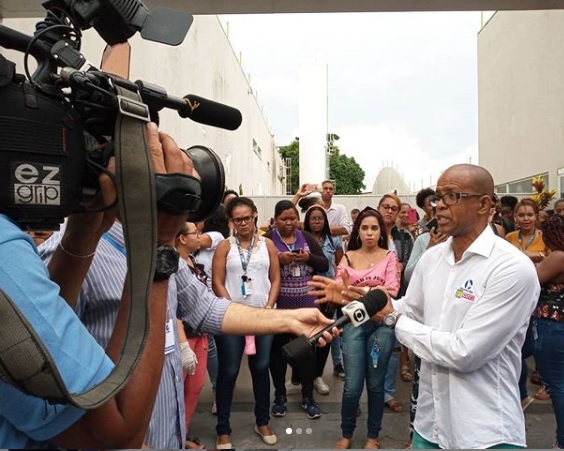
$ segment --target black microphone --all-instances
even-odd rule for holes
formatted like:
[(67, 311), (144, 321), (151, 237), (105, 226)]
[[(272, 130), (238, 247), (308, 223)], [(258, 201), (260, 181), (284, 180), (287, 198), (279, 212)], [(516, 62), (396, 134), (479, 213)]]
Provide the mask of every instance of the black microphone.
[(178, 110), (178, 114), (184, 118), (189, 118), (196, 122), (229, 130), (235, 130), (242, 124), (242, 115), (239, 110), (230, 106), (207, 99), (196, 95), (189, 94), (182, 97), (186, 104), (184, 107)]
[(299, 336), (282, 347), (282, 351), (284, 356), (290, 364), (294, 364), (309, 358), (312, 358), (314, 354), (314, 349), (317, 345), (318, 340), (322, 337), (325, 332), (330, 332), (334, 327), (341, 328), (347, 324), (352, 323), (355, 328), (371, 319), (371, 317), (385, 307), (388, 301), (388, 295), (383, 291), (378, 289), (369, 292), (359, 299), (350, 303), (341, 309), (343, 316), (338, 319), (332, 324), (326, 327), (309, 339), (304, 335)]
[(171, 95), (169, 95), (165, 89), (157, 85), (138, 79), (135, 83), (144, 102), (151, 108), (158, 110), (165, 108), (175, 109), (181, 118), (189, 118), (196, 122), (229, 130), (235, 130), (242, 124), (242, 115), (240, 111), (233, 107), (192, 94), (187, 94), (182, 98)]

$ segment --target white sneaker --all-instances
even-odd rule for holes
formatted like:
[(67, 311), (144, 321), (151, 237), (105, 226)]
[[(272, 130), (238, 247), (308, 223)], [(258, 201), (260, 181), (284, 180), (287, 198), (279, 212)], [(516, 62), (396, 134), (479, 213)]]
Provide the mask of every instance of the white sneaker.
[(319, 394), (322, 395), (328, 395), (330, 390), (328, 385), (325, 383), (321, 377), (317, 377), (314, 381), (314, 387)]

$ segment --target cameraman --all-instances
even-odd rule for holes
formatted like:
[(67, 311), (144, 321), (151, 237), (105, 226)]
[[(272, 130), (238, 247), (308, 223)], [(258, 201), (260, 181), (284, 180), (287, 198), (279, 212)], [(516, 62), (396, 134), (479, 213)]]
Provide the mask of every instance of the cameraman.
[[(50, 279), (37, 255), (31, 239), (6, 217), (0, 214), (0, 286), (17, 305), (40, 336), (53, 358), (69, 391), (80, 392), (102, 381), (112, 369), (127, 327), (126, 306), (129, 301), (127, 293), (122, 295), (114, 329), (105, 352), (83, 326), (66, 303), (75, 304), (101, 237), (106, 233), (115, 221), (115, 213), (107, 212), (103, 214), (74, 215), (70, 217), (63, 236), (49, 264)], [(44, 400), (23, 394), (13, 386), (0, 382), (0, 398), (2, 405), (0, 416), (0, 444), (7, 447), (31, 448), (53, 443), (67, 447), (110, 448), (133, 448), (141, 446), (151, 416), (164, 362), (166, 303), (168, 281), (153, 282), (151, 298), (150, 331), (142, 357), (125, 388), (100, 408), (86, 411), (67, 405), (50, 405)], [(209, 321), (211, 316), (224, 333), (239, 334), (264, 334), (278, 332), (314, 334), (330, 323), (315, 308), (290, 311), (265, 311), (235, 304), (213, 297), (208, 300), (206, 313), (192, 316), (192, 323)], [(155, 173), (193, 172), (192, 163), (168, 135), (160, 134), (153, 123), (146, 127)], [(173, 216), (159, 212), (159, 244), (173, 244), (178, 231), (186, 219), (182, 216)], [(101, 176), (100, 183), (105, 204), (110, 205), (116, 196), (113, 183), (108, 176)], [(324, 333), (325, 340), (330, 341), (332, 335)], [(53, 281), (59, 282), (61, 299), (57, 292), (58, 287)]]
[[(85, 329), (63, 298), (71, 302), (76, 299), (100, 238), (115, 220), (115, 209), (102, 213), (73, 215), (69, 218), (64, 237), (54, 255), (50, 266), (51, 280), (37, 253), (31, 238), (22, 231), (6, 216), (0, 214), (0, 288), (12, 299), (35, 330), (48, 350), (70, 392), (81, 392), (100, 382), (109, 374), (119, 357), (118, 353), (127, 327), (126, 308), (129, 303), (128, 291), (124, 290), (115, 329), (105, 351)], [(168, 280), (153, 282), (150, 302), (149, 331), (144, 350), (140, 360), (123, 390), (99, 408), (86, 411), (67, 404), (53, 405), (42, 399), (26, 395), (11, 385), (0, 381), (0, 443), (7, 448), (37, 448), (50, 442), (67, 447), (117, 448), (133, 443), (148, 424), (162, 369), (164, 340), (165, 303), (161, 301), (167, 296)], [(155, 124), (148, 124), (147, 129), (148, 145), (156, 173), (193, 173), (192, 163), (167, 135), (159, 135)], [(175, 236), (186, 218), (159, 212), (158, 243), (174, 245)], [(109, 176), (103, 174), (100, 178), (101, 192), (105, 205), (111, 205), (116, 196), (113, 182)]]

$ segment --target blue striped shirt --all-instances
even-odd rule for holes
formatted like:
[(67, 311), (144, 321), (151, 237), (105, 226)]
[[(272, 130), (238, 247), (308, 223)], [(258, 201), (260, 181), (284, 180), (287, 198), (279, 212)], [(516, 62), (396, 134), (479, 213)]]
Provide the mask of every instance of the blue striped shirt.
[[(122, 225), (116, 222), (98, 244), (90, 269), (82, 287), (75, 311), (90, 332), (102, 346), (106, 347), (111, 337), (117, 316), (127, 270), (127, 264), (123, 247), (124, 243)], [(175, 351), (165, 355), (164, 368), (145, 442), (150, 448), (165, 449), (183, 448), (185, 433), (185, 414), (183, 394), (183, 378), (176, 327), (174, 327), (175, 339)], [(176, 317), (186, 322), (196, 330), (216, 334), (221, 333), (221, 324), (229, 301), (216, 297), (206, 289), (189, 270), (186, 264), (181, 259), (179, 271), (170, 278), (168, 289), (167, 314), (172, 320)], [(55, 234), (40, 247), (40, 253), (43, 259), (49, 259), (56, 248), (64, 231), (62, 231)]]

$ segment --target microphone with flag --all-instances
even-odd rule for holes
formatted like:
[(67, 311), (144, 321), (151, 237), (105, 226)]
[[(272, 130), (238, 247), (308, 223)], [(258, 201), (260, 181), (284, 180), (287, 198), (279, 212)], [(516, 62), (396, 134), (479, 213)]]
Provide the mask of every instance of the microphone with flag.
[(328, 326), (310, 338), (302, 335), (291, 341), (282, 347), (282, 352), (284, 356), (290, 364), (298, 363), (314, 356), (318, 340), (322, 337), (325, 332), (329, 332), (335, 327), (342, 329), (347, 324), (351, 324), (356, 327), (370, 320), (370, 318), (385, 307), (388, 301), (388, 295), (382, 290), (378, 289), (369, 292), (358, 300), (349, 303), (341, 309), (343, 316), (339, 318), (332, 324)]

